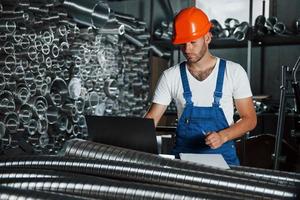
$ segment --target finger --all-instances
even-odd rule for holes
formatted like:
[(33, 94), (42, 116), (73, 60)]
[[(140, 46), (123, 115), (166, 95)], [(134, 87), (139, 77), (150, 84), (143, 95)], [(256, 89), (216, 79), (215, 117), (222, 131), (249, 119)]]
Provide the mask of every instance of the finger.
[(211, 145), (216, 142), (216, 139), (213, 137), (209, 138), (206, 139), (206, 144), (209, 145)]
[(214, 136), (215, 135), (211, 132), (204, 138), (207, 140), (209, 140), (213, 138)]
[(208, 136), (212, 134), (211, 130), (210, 132), (209, 130), (207, 133), (206, 131), (206, 136)]

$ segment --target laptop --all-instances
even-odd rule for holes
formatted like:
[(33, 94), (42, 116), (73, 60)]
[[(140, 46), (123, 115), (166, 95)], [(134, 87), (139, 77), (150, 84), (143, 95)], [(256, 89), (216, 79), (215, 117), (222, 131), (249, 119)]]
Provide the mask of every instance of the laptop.
[(109, 116), (95, 116), (87, 115), (86, 120), (89, 140), (110, 145), (131, 149), (151, 153), (158, 154), (158, 149), (156, 137), (156, 133), (153, 119), (142, 118), (138, 117), (131, 117)]

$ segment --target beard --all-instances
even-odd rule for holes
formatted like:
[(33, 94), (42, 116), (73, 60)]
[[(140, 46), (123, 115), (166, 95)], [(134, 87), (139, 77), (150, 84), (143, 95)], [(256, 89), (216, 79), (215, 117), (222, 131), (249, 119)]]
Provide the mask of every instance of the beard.
[(209, 48), (205, 45), (204, 44), (198, 53), (186, 54), (185, 52), (184, 55), (186, 57), (188, 65), (189, 64), (191, 64), (199, 62), (204, 56), (206, 53), (208, 49)]

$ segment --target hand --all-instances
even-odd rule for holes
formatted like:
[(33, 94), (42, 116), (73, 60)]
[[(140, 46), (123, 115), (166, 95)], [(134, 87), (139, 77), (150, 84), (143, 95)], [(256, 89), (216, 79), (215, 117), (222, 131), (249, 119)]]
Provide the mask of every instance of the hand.
[(208, 132), (206, 136), (205, 141), (206, 145), (210, 146), (213, 149), (219, 148), (224, 142), (225, 144), (225, 139), (221, 136), (222, 135), (216, 132)]

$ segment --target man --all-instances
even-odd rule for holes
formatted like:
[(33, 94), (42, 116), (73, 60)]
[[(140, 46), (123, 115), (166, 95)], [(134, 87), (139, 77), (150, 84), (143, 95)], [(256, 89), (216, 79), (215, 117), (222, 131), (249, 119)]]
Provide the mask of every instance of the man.
[[(178, 157), (179, 153), (197, 153), (222, 154), (227, 163), (231, 165), (239, 165), (233, 140), (243, 135), (247, 132), (255, 128), (257, 119), (253, 104), (251, 88), (245, 71), (239, 64), (215, 57), (208, 51), (208, 46), (211, 41), (212, 36), (210, 32), (211, 24), (205, 13), (201, 10), (194, 7), (184, 9), (178, 13), (174, 20), (174, 27), (173, 44), (179, 44), (182, 51), (187, 60), (164, 71), (159, 81), (153, 98), (153, 102), (145, 116), (147, 118), (153, 118), (156, 126), (166, 109), (173, 98), (177, 107), (178, 117), (178, 123), (176, 133), (176, 144), (173, 150), (173, 154)], [(233, 120), (234, 104), (239, 114), (240, 118), (235, 124)]]

